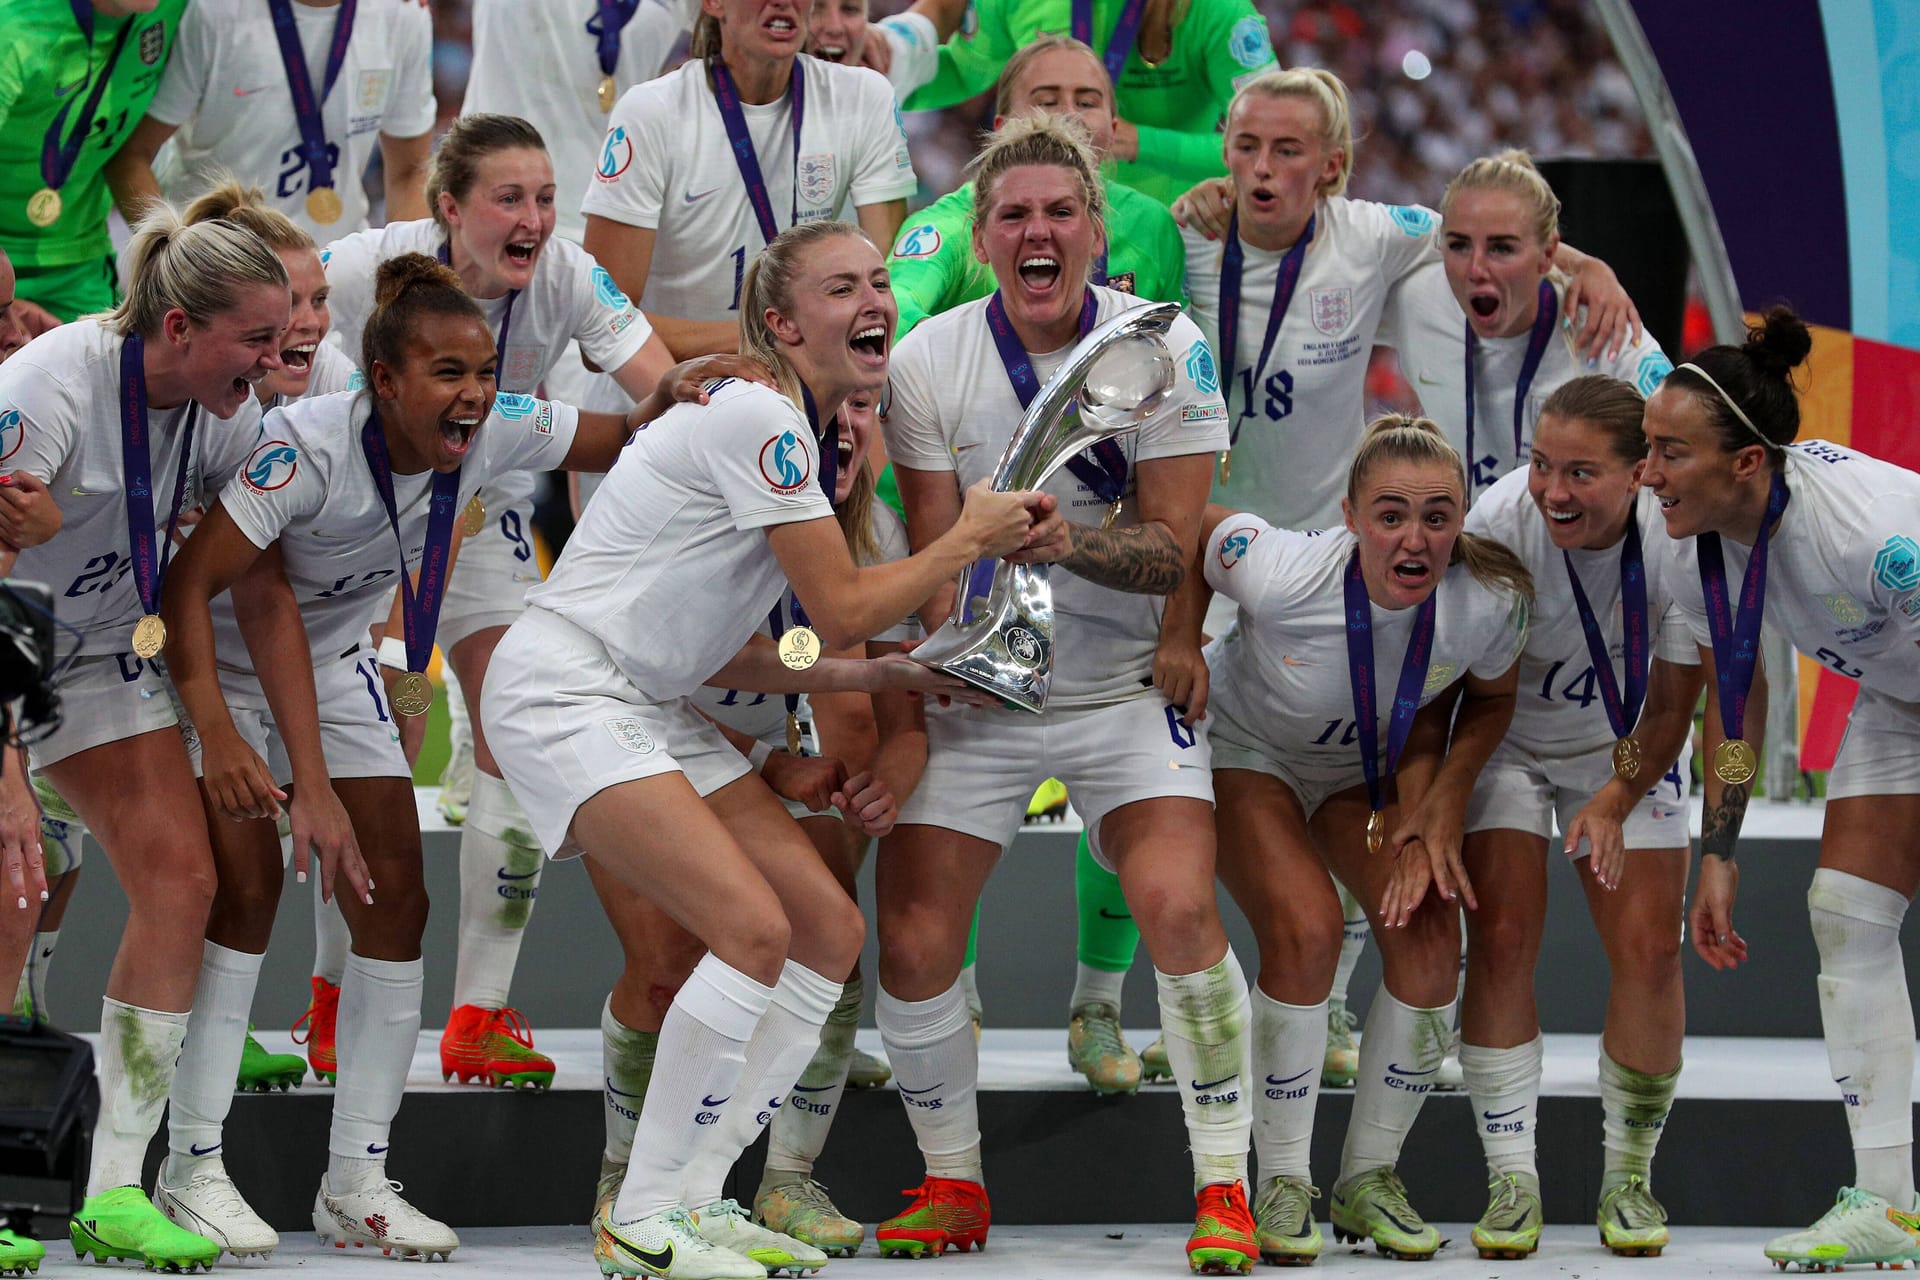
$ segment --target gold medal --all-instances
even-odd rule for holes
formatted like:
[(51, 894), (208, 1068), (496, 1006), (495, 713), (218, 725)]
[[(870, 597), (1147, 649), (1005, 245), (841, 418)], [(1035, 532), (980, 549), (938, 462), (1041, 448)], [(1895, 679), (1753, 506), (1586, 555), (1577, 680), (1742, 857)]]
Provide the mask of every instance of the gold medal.
[(1633, 782), (1639, 774), (1641, 762), (1641, 750), (1637, 741), (1629, 737), (1624, 737), (1616, 741), (1612, 755), (1613, 768), (1615, 775), (1624, 781)]
[(598, 84), (597, 93), (599, 109), (604, 113), (609, 113), (615, 104), (616, 96), (616, 90), (614, 78), (610, 75), (603, 75)]
[(135, 653), (142, 659), (151, 659), (161, 652), (166, 642), (166, 630), (163, 620), (156, 614), (147, 614), (140, 618), (134, 629), (132, 646)]
[(409, 671), (396, 680), (388, 699), (394, 711), (401, 715), (415, 717), (425, 714), (431, 705), (433, 694), (432, 686), (424, 673)]
[(1122, 510), (1124, 498), (1113, 502), (1107, 511), (1102, 523), (1102, 530), (1109, 530), (1113, 528)]
[(796, 715), (789, 712), (786, 718), (786, 749), (789, 754), (797, 756), (802, 754), (803, 743), (800, 723)]
[(1366, 828), (1366, 840), (1369, 853), (1378, 854), (1383, 846), (1385, 827), (1384, 812), (1375, 810), (1370, 813)]
[(466, 537), (473, 537), (479, 535), (485, 526), (487, 517), (486, 508), (480, 496), (476, 493), (463, 508), (463, 532)]
[(1230, 481), (1232, 471), (1231, 451), (1230, 449), (1220, 454), (1218, 465), (1218, 479), (1220, 484), (1224, 485)]
[(809, 627), (796, 626), (783, 633), (778, 642), (778, 652), (780, 659), (787, 668), (794, 671), (808, 670), (819, 659), (820, 645), (818, 637)]
[(63, 201), (59, 191), (50, 187), (41, 189), (28, 199), (26, 209), (28, 221), (36, 227), (46, 228), (58, 221), (62, 213)]
[(321, 225), (330, 225), (338, 221), (344, 212), (340, 195), (331, 187), (318, 187), (310, 190), (305, 203), (305, 211), (310, 220)]
[(1741, 785), (1750, 782), (1757, 772), (1757, 761), (1753, 748), (1745, 739), (1729, 739), (1721, 742), (1715, 749), (1713, 762), (1715, 774), (1724, 783), (1730, 785)]

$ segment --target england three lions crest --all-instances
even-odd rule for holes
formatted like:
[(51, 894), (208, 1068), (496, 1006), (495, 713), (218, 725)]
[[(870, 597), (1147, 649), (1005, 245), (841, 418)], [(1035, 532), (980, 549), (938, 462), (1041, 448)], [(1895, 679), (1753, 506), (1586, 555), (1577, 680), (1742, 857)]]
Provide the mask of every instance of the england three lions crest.
[(816, 208), (824, 207), (830, 204), (835, 184), (835, 156), (831, 153), (802, 156), (798, 165), (797, 177), (799, 182), (801, 203)]
[(1350, 287), (1317, 288), (1310, 291), (1310, 303), (1313, 324), (1318, 331), (1328, 336), (1338, 336), (1349, 326), (1352, 314), (1352, 292)]

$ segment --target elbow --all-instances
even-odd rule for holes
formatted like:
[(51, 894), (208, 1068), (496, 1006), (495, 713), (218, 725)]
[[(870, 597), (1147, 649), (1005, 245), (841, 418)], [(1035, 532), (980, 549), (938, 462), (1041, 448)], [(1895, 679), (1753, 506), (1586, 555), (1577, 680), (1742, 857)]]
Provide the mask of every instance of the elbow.
[(818, 636), (823, 649), (834, 650), (844, 650), (856, 648), (864, 644), (870, 633), (862, 631), (853, 620), (828, 622), (816, 618), (813, 622), (813, 628)]

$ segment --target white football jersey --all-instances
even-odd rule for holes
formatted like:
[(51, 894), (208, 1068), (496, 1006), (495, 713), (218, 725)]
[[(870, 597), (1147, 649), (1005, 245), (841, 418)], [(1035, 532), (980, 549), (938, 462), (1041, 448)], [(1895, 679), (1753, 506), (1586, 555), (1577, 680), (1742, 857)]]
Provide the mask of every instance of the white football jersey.
[[(595, 37), (585, 27), (597, 8), (591, 0), (477, 0), (472, 9), (472, 60), (462, 114), (489, 112), (521, 117), (536, 125), (553, 163), (557, 193), (556, 234), (578, 244), (585, 225), (576, 201), (587, 187), (610, 116), (598, 104), (598, 86), (602, 76)], [(659, 76), (680, 37), (691, 29), (699, 7), (693, 0), (642, 0), (620, 34), (620, 51), (613, 75), (618, 90)]]
[[(1295, 288), (1266, 367), (1257, 368), (1285, 254), (1244, 245), (1233, 385), (1224, 389), (1238, 429), (1229, 479), (1214, 486), (1212, 502), (1256, 513), (1278, 528), (1311, 529), (1338, 526), (1349, 467), (1366, 422), (1365, 379), (1389, 287), (1425, 262), (1438, 261), (1436, 213), (1419, 206), (1394, 206), (1334, 197), (1317, 202), (1314, 234), (1304, 254)], [(1224, 364), (1218, 341), (1223, 245), (1184, 228), (1193, 316)]]
[[(735, 319), (745, 267), (766, 245), (725, 130), (704, 63), (695, 61), (628, 91), (614, 108), (581, 212), (657, 231), (641, 306), (651, 313), (708, 321)], [(775, 103), (742, 107), (776, 220), (783, 229), (795, 222), (851, 217), (853, 208), (905, 198), (917, 188), (900, 115), (889, 82), (868, 68), (839, 66), (799, 54), (804, 81), (803, 137), (795, 160), (789, 93)]]
[[(1825, 441), (1808, 440), (1786, 449), (1786, 476), (1791, 500), (1770, 540), (1764, 600), (1765, 619), (1811, 659), (1874, 690), (1906, 702), (1920, 701), (1920, 536), (1920, 477), (1912, 471)], [(1697, 574), (1679, 582), (1676, 597), (1696, 644), (1712, 650), (1704, 599)], [(1730, 597), (1736, 610), (1750, 548), (1723, 536), (1721, 544)]]
[(764, 531), (772, 525), (831, 517), (832, 507), (818, 486), (816, 442), (802, 412), (781, 394), (759, 385), (730, 379), (710, 388), (708, 405), (679, 403), (634, 435), (580, 520), (547, 581), (529, 590), (526, 602), (558, 614), (597, 637), (628, 679), (652, 702), (688, 695), (763, 626), (786, 581)]
[[(1316, 766), (1343, 767), (1359, 760), (1345, 621), (1344, 576), (1357, 539), (1344, 528), (1310, 534), (1274, 528), (1253, 514), (1224, 519), (1202, 551), (1208, 583), (1240, 605), (1240, 625), (1213, 649), (1211, 702), (1237, 723), (1264, 740), (1276, 758)], [(1469, 672), (1483, 679), (1496, 679), (1511, 668), (1525, 641), (1527, 609), (1523, 599), (1485, 587), (1461, 564), (1447, 569), (1436, 589), (1435, 635), (1421, 702), (1423, 706)], [(1417, 609), (1388, 610), (1370, 602), (1379, 742), (1384, 753), (1388, 723)]]
[[(1507, 739), (1539, 757), (1571, 757), (1608, 745), (1619, 736), (1610, 725), (1561, 550), (1553, 545), (1545, 518), (1528, 492), (1528, 469), (1509, 472), (1477, 499), (1466, 518), (1465, 530), (1499, 541), (1515, 552), (1533, 575), (1536, 593), (1525, 649), (1521, 659), (1517, 700)], [(1675, 554), (1675, 541), (1667, 537), (1657, 498), (1643, 486), (1634, 502), (1646, 577), (1651, 656), (1684, 665), (1698, 665), (1699, 654), (1673, 600), (1676, 580), (1692, 572), (1692, 563)], [(1616, 685), (1624, 699), (1624, 623), (1619, 575), (1624, 539), (1610, 548), (1568, 552), (1605, 639)]]
[[(693, 692), (690, 699), (696, 708), (719, 723), (784, 750), (785, 741), (786, 696), (703, 685)], [(871, 526), (879, 554), (873, 564), (905, 559), (911, 554), (905, 524), (892, 508), (876, 498), (871, 507)], [(789, 587), (762, 622), (773, 640), (791, 626), (809, 624), (805, 610)], [(873, 642), (896, 643), (918, 639), (922, 634), (916, 616), (911, 616), (870, 638)]]
[(937, 31), (932, 21), (922, 14), (906, 12), (876, 19), (872, 23), (882, 34), (890, 47), (891, 59), (886, 77), (899, 101), (904, 103), (909, 96), (934, 78), (939, 68)]
[[(654, 330), (643, 313), (634, 307), (605, 270), (579, 246), (555, 235), (543, 247), (531, 284), (514, 299), (506, 344), (500, 355), (496, 380), (499, 391), (535, 395), (543, 379), (565, 353), (569, 340), (577, 340), (586, 356), (604, 370), (617, 370), (638, 353)], [(329, 244), (321, 255), (331, 290), (332, 333), (356, 363), (361, 357), (362, 333), (373, 308), (376, 270), (381, 263), (410, 251), (435, 256), (447, 237), (430, 218), (360, 232)], [(490, 509), (501, 510), (532, 497), (534, 477), (523, 473), (502, 476), (486, 495)], [(509, 307), (506, 295), (476, 300), (497, 340)]]
[[(122, 337), (97, 319), (83, 319), (43, 333), (0, 366), (0, 471), (25, 471), (46, 482), (64, 520), (60, 532), (47, 542), (19, 553), (13, 577), (45, 583), (53, 592), (58, 621), (83, 633), (77, 654), (124, 654), (130, 651), (132, 627), (144, 613), (132, 575), (119, 399)], [(196, 417), (180, 511), (203, 504), (226, 484), (256, 445), (261, 409), (250, 395), (231, 419), (222, 419), (191, 405), (147, 411), (156, 556), (161, 556), (181, 461), (184, 425), (191, 407)], [(63, 633), (56, 642), (63, 659), (73, 646)]]
[[(403, 546), (405, 571), (417, 571), (424, 551), (434, 473), (392, 476), (399, 530), (397, 539), (362, 448), (361, 432), (373, 405), (366, 394), (346, 393), (305, 399), (269, 413), (262, 424), (259, 443), (220, 501), (243, 534), (262, 549), (277, 541), (316, 662), (335, 658), (366, 642), (368, 628), (387, 617), (401, 569)], [(557, 467), (573, 444), (578, 415), (571, 407), (504, 393), (477, 432), (462, 466), (455, 515), (487, 481), (506, 471)], [(253, 666), (227, 596), (214, 605), (216, 651), (221, 665), (231, 671), (252, 672)]]
[[(899, 345), (890, 366), (892, 398), (885, 429), (889, 456), (899, 465), (923, 471), (952, 471), (961, 490), (992, 474), (1024, 413), (994, 344), (985, 314), (990, 299), (979, 299), (923, 321)], [(1139, 694), (1150, 673), (1164, 597), (1119, 592), (1098, 586), (1057, 565), (1049, 570), (1058, 630), (1049, 705), (1076, 706), (1118, 702)], [(1176, 367), (1176, 387), (1162, 408), (1136, 431), (1116, 438), (1130, 466), (1118, 527), (1138, 523), (1135, 489), (1139, 461), (1216, 452), (1227, 444), (1226, 418), (1211, 349), (1195, 324), (1183, 316), (1176, 318), (1165, 341)], [(1100, 526), (1109, 506), (1064, 465), (1041, 487), (1058, 496), (1063, 516), (1082, 524)], [(1098, 322), (1143, 304), (1131, 295), (1095, 286)], [(1069, 356), (1073, 343), (1057, 351), (1029, 357), (1042, 385)]]
[[(1648, 332), (1614, 358), (1591, 366), (1574, 345), (1574, 333), (1562, 318), (1531, 382), (1523, 409), (1518, 450), (1514, 438), (1514, 402), (1530, 336), (1477, 340), (1472, 456), (1467, 456), (1465, 361), (1467, 322), (1447, 282), (1443, 267), (1437, 259), (1411, 274), (1391, 291), (1381, 324), (1380, 343), (1396, 347), (1407, 380), (1427, 413), (1466, 459), (1473, 495), (1530, 458), (1533, 433), (1545, 401), (1563, 384), (1587, 373), (1609, 374), (1634, 386), (1648, 397), (1674, 367)], [(1555, 281), (1556, 311), (1563, 305), (1564, 285)]]
[[(194, 0), (182, 18), (178, 38), (147, 114), (180, 129), (158, 160), (156, 177), (169, 200), (183, 205), (227, 172), (261, 188), (271, 206), (288, 215), (320, 242), (367, 225), (368, 203), (362, 180), (380, 134), (413, 139), (433, 129), (437, 109), (433, 92), (431, 17), (416, 0), (359, 0), (344, 64), (321, 110), (343, 212), (334, 224), (316, 224), (305, 213), (310, 181), (298, 121), (269, 6), (262, 0)], [(314, 95), (324, 92), (326, 66), (339, 8), (295, 3), (292, 8)]]

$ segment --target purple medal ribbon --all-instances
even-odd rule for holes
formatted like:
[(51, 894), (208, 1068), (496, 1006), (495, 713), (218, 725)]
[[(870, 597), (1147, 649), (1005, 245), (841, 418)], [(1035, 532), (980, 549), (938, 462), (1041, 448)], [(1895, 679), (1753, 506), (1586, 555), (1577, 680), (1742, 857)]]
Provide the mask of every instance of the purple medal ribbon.
[(301, 138), (300, 150), (309, 170), (309, 190), (334, 187), (334, 175), (321, 110), (343, 67), (354, 22), (357, 0), (341, 0), (328, 53), (323, 87), (316, 98), (298, 33), (291, 0), (268, 0)]
[[(1219, 350), (1223, 399), (1230, 402), (1233, 390), (1244, 253), (1238, 233), (1237, 207), (1232, 214), (1222, 256), (1220, 279)], [(1251, 385), (1265, 370), (1294, 293), (1308, 245), (1314, 236), (1318, 212), (1311, 214), (1303, 232), (1281, 260), (1273, 302), (1269, 312), (1258, 363), (1250, 370), (1248, 394), (1241, 413), (1247, 412), (1256, 397)], [(1238, 441), (1240, 415), (1230, 415), (1230, 446)]]
[(830, 420), (823, 432), (819, 419), (817, 405), (810, 389), (803, 383), (801, 387), (805, 413), (820, 455), (818, 475), (819, 484), (830, 505), (837, 509), (838, 503), (836, 499), (838, 458), (837, 447), (841, 425), (838, 416)]
[[(783, 597), (783, 601), (774, 603), (769, 615), (770, 633), (777, 643), (787, 630), (783, 617), (782, 603), (789, 605), (794, 627), (810, 627), (810, 623), (796, 595), (790, 588)], [(788, 693), (783, 695), (785, 713), (792, 718), (797, 716), (800, 694)]]
[[(1145, 0), (1125, 0), (1118, 16), (1102, 57), (1112, 83), (1117, 87), (1124, 67), (1133, 49), (1144, 14)], [(1071, 0), (1071, 36), (1091, 48), (1096, 47), (1093, 35), (1092, 0)]]
[[(1514, 456), (1517, 462), (1521, 460), (1526, 396), (1550, 342), (1557, 322), (1558, 299), (1551, 282), (1543, 278), (1538, 287), (1536, 317), (1531, 330), (1515, 393), (1513, 413)], [(1474, 441), (1475, 413), (1475, 370), (1478, 340), (1471, 323), (1465, 325), (1466, 343), (1465, 372), (1466, 460), (1472, 485), (1479, 486)]]
[(1383, 778), (1392, 776), (1419, 707), (1430, 662), (1435, 634), (1436, 592), (1418, 605), (1390, 715), (1383, 776), (1379, 748), (1372, 632), (1371, 603), (1365, 588), (1357, 546), (1349, 558), (1344, 579), (1348, 662), (1356, 728), (1370, 807), (1376, 813), (1383, 809)]
[[(64, 186), (85, 143), (97, 110), (116, 66), (140, 15), (134, 14), (123, 19), (120, 31), (106, 61), (85, 98), (78, 127), (68, 136), (65, 125), (77, 97), (70, 97), (55, 116), (43, 138), (40, 160), (40, 172), (46, 187), (57, 191)], [(89, 68), (95, 25), (91, 0), (69, 0), (73, 16), (89, 47)]]
[[(738, 92), (731, 75), (723, 62), (716, 60), (712, 63), (716, 102), (747, 193), (764, 238), (769, 244), (781, 232), (773, 212), (769, 193), (746, 122)], [(798, 222), (799, 169), (804, 105), (804, 77), (800, 60), (796, 58), (792, 65), (790, 84), (794, 174), (789, 227)]]
[(1624, 701), (1613, 671), (1609, 647), (1568, 552), (1562, 552), (1591, 662), (1596, 673), (1606, 714), (1616, 738), (1626, 738), (1637, 723), (1646, 693), (1648, 677), (1650, 638), (1645, 567), (1636, 513), (1630, 512), (1620, 559), (1620, 571), (1624, 640)]
[(1701, 533), (1697, 539), (1698, 563), (1715, 662), (1720, 714), (1724, 736), (1729, 740), (1743, 739), (1744, 711), (1758, 657), (1758, 642), (1762, 624), (1768, 550), (1772, 528), (1786, 509), (1790, 496), (1783, 473), (1777, 469), (1772, 476), (1766, 513), (1745, 571), (1737, 620), (1732, 616), (1719, 533)]
[(121, 417), (124, 481), (132, 578), (144, 614), (158, 614), (164, 576), (171, 557), (177, 520), (188, 481), (194, 432), (199, 408), (197, 402), (191, 404), (185, 420), (181, 453), (163, 547), (156, 554), (150, 442), (144, 375), (144, 339), (135, 331), (124, 339), (120, 362)]
[(1103, 246), (1093, 261), (1092, 266), (1090, 280), (1093, 285), (1106, 286), (1109, 280), (1108, 267), (1108, 250)]
[(459, 509), (460, 468), (448, 473), (436, 472), (433, 477), (428, 520), (417, 592), (405, 568), (405, 544), (400, 535), (390, 461), (378, 408), (372, 408), (360, 435), (363, 452), (387, 513), (400, 552), (399, 583), (408, 671), (424, 673), (431, 656), (439, 614), (447, 583), (452, 532)]
[[(1023, 410), (1029, 406), (1041, 387), (1029, 356), (1011, 324), (997, 289), (986, 306), (987, 318), (996, 349)], [(1067, 460), (1067, 468), (1103, 502), (1112, 505), (1124, 496), (1129, 468), (1125, 452), (1114, 439), (1106, 439)], [(1087, 289), (1078, 322), (1078, 337), (1085, 338), (1097, 321), (1097, 298)]]
[[(497, 380), (500, 368), (504, 367), (514, 305), (521, 290), (515, 289), (507, 293), (507, 303), (496, 342)], [(437, 248), (437, 257), (441, 264), (451, 267), (450, 244), (444, 241)], [(530, 393), (535, 389), (532, 385), (523, 389), (506, 387), (497, 383), (498, 390), (505, 391), (512, 390)]]
[(637, 12), (640, 0), (597, 0), (597, 14), (585, 23), (585, 29), (595, 37), (598, 62), (603, 74), (610, 77), (614, 75), (621, 49), (621, 32)]

